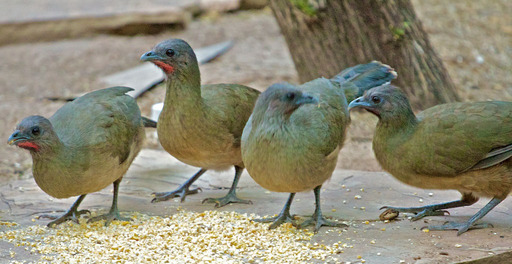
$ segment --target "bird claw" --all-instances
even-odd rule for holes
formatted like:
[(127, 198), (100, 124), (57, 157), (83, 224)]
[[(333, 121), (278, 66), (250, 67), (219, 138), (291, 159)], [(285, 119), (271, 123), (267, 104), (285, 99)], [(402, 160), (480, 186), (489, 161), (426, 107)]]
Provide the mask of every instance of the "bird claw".
[(156, 197), (151, 200), (151, 203), (154, 203), (168, 200), (177, 197), (181, 197), (180, 201), (183, 202), (185, 201), (185, 197), (188, 195), (193, 194), (197, 194), (200, 190), (202, 193), (202, 188), (198, 188), (191, 190), (190, 191), (188, 187), (182, 187), (170, 192), (155, 192), (151, 194), (155, 196)]
[(450, 215), (450, 213), (446, 210), (434, 210), (430, 208), (428, 207), (430, 206), (420, 207), (400, 207), (384, 206), (379, 209), (380, 210), (384, 209), (389, 210), (395, 210), (399, 212), (406, 213), (413, 213), (416, 215), (411, 218), (411, 221), (416, 221), (425, 217), (430, 216), (439, 216)]
[(297, 223), (295, 222), (294, 217), (289, 214), (284, 214), (280, 213), (280, 214), (274, 217), (265, 218), (257, 219), (252, 219), (252, 221), (257, 222), (264, 223), (268, 223), (272, 222), (273, 223), (269, 225), (269, 230), (274, 229), (285, 223), (291, 223), (293, 227), (294, 226), (297, 227)]
[(131, 221), (131, 218), (122, 217), (119, 212), (120, 211), (114, 210), (116, 211), (110, 211), (109, 213), (91, 218), (87, 221), (87, 223), (91, 223), (103, 220), (105, 220), (105, 226), (108, 226), (113, 220), (124, 221)]
[(301, 229), (309, 225), (314, 224), (315, 226), (313, 231), (316, 233), (319, 231), (322, 226), (335, 227), (349, 227), (346, 224), (328, 220), (323, 216), (324, 215), (318, 214), (320, 215), (314, 214), (311, 218), (303, 222), (296, 227), (300, 229)]
[(431, 231), (441, 231), (454, 230), (458, 230), (457, 235), (458, 236), (462, 234), (471, 229), (481, 229), (485, 228), (494, 227), (492, 224), (486, 223), (476, 224), (472, 224), (469, 222), (460, 223), (454, 222), (446, 222), (442, 225), (438, 226), (426, 226), (421, 228), (421, 230), (427, 229)]
[(203, 205), (205, 203), (215, 203), (215, 207), (217, 208), (222, 207), (230, 203), (252, 204), (252, 201), (248, 200), (244, 200), (237, 197), (236, 194), (230, 193), (229, 192), (226, 196), (219, 198), (207, 198), (202, 201)]
[(47, 218), (52, 219), (56, 219), (47, 224), (47, 227), (51, 228), (67, 221), (72, 221), (78, 224), (80, 216), (84, 214), (89, 214), (90, 216), (91, 212), (88, 210), (82, 210), (78, 211), (74, 210), (76, 211), (70, 211), (66, 212), (63, 216), (58, 217), (51, 215), (40, 215), (39, 217)]
[(422, 211), (417, 213), (416, 214), (415, 216), (411, 218), (411, 221), (416, 221), (427, 216), (441, 216), (450, 215), (450, 213), (446, 210), (432, 210), (426, 209)]

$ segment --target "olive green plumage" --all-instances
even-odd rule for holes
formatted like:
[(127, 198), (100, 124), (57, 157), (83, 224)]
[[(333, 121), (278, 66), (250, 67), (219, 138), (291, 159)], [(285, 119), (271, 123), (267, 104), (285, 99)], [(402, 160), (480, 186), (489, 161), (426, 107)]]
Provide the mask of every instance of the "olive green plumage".
[(140, 60), (150, 61), (161, 68), (166, 74), (168, 78), (163, 110), (159, 118), (157, 129), (160, 142), (164, 149), (179, 160), (187, 164), (202, 168), (200, 171), (176, 190), (170, 192), (156, 193), (153, 202), (167, 200), (173, 197), (182, 197), (182, 202), (187, 194), (196, 193), (198, 190), (189, 190), (190, 185), (203, 173), (208, 169), (225, 170), (233, 166), (236, 170), (234, 183), (227, 196), (219, 199), (207, 199), (206, 202), (215, 202), (217, 206), (222, 206), (232, 202), (242, 202), (246, 203), (251, 201), (240, 200), (236, 196), (235, 189), (244, 167), (241, 156), (240, 143), (243, 128), (250, 115), (255, 102), (259, 94), (257, 90), (241, 85), (233, 84), (219, 84), (201, 85), (198, 63), (195, 55), (192, 49), (185, 41), (177, 39), (170, 39), (160, 43), (151, 51), (144, 54)]
[[(89, 93), (71, 102), (66, 104), (48, 119), (40, 116), (30, 116), (21, 121), (16, 130), (10, 138), (9, 143), (28, 149), (33, 157), (33, 173), (35, 181), (43, 191), (56, 198), (64, 198), (96, 192), (115, 182), (119, 182), (140, 150), (145, 135), (143, 123), (138, 106), (133, 98), (124, 93), (133, 89), (125, 87), (113, 87)], [(60, 220), (77, 220), (69, 218)]]
[[(415, 116), (405, 95), (396, 87), (386, 86), (370, 90), (366, 95), (351, 102), (351, 107), (362, 107), (378, 116), (379, 118), (373, 142), (373, 149), (378, 160), (384, 169), (403, 182), (420, 188), (437, 189), (455, 189), (464, 194), (463, 200), (469, 205), (477, 200), (474, 196), (484, 196), (504, 200), (512, 189), (512, 116), (512, 103), (500, 101), (456, 103), (439, 105), (428, 109)], [(466, 230), (457, 228), (461, 233)]]
[[(319, 78), (298, 86), (286, 83), (274, 84), (260, 95), (250, 118), (245, 127), (242, 138), (242, 157), (248, 171), (252, 178), (263, 187), (272, 191), (292, 193), (281, 215), (271, 220), (275, 222), (271, 227), (275, 227), (281, 223), (289, 220), (289, 207), (294, 193), (315, 189), (315, 195), (317, 199), (317, 207), (313, 218), (316, 223), (315, 231), (323, 225), (340, 226), (336, 223), (330, 223), (322, 217), (319, 202), (319, 191), (322, 184), (330, 177), (336, 166), (338, 154), (342, 147), (350, 120), (348, 111), (347, 94), (352, 98), (356, 95), (360, 95), (367, 89), (388, 82), (394, 78), (396, 74), (388, 66), (375, 62), (368, 64), (356, 66), (345, 71), (332, 79)], [(356, 85), (364, 83), (361, 87)]]

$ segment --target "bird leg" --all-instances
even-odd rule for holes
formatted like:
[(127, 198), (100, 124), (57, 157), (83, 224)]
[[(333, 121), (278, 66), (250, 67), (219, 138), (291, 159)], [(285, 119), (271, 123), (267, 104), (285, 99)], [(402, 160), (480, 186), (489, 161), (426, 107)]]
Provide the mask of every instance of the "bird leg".
[(478, 199), (470, 193), (463, 193), (461, 199), (459, 200), (443, 203), (430, 205), (419, 207), (398, 207), (384, 206), (379, 209), (395, 210), (399, 212), (411, 213), (415, 213), (415, 216), (410, 219), (413, 221), (415, 221), (427, 216), (442, 216), (450, 212), (442, 209), (447, 209), (472, 205), (478, 201)]
[(457, 234), (458, 236), (470, 229), (479, 229), (483, 228), (492, 227), (492, 225), (484, 223), (482, 224), (473, 224), (477, 221), (483, 217), (501, 202), (503, 199), (498, 198), (494, 198), (467, 221), (463, 223), (449, 222), (443, 225), (439, 226), (429, 226), (428, 229), (431, 230), (439, 230), (443, 231), (448, 230), (458, 230)]
[(131, 219), (120, 216), (117, 205), (118, 193), (119, 185), (122, 179), (122, 178), (117, 180), (113, 183), (114, 185), (114, 191), (112, 205), (110, 210), (109, 213), (95, 217), (92, 218), (88, 220), (88, 223), (94, 222), (102, 220), (105, 220), (105, 226), (108, 226), (113, 220), (126, 221), (130, 221)]
[(295, 193), (290, 193), (290, 195), (284, 207), (280, 213), (280, 214), (274, 217), (258, 219), (253, 219), (252, 221), (264, 223), (267, 223), (272, 222), (272, 223), (269, 227), (269, 229), (274, 229), (284, 223), (292, 223), (293, 226), (296, 226), (293, 216), (290, 215), (290, 207), (293, 199), (295, 195)]
[(236, 189), (239, 180), (243, 171), (243, 168), (236, 166), (235, 167), (235, 176), (231, 187), (227, 195), (223, 197), (219, 198), (207, 198), (202, 201), (202, 203), (215, 203), (215, 207), (221, 207), (226, 205), (230, 203), (235, 203), (252, 204), (252, 201), (248, 200), (244, 200), (237, 197), (236, 194)]
[(191, 190), (189, 189), (192, 184), (203, 174), (208, 170), (205, 169), (201, 169), (196, 173), (184, 183), (177, 188), (176, 190), (168, 192), (156, 192), (152, 194), (156, 197), (152, 199), (151, 203), (157, 203), (155, 202), (165, 201), (175, 197), (180, 197), (182, 202), (184, 201), (186, 196), (190, 194), (195, 194), (199, 192), (200, 188), (198, 188)]
[(314, 215), (313, 213), (312, 218), (305, 221), (298, 226), (298, 228), (302, 228), (309, 225), (314, 223), (315, 224), (314, 233), (318, 232), (321, 227), (321, 226), (338, 227), (346, 227), (349, 225), (328, 220), (323, 217), (320, 204), (320, 194), (321, 184), (314, 189), (315, 199), (315, 203), (316, 205)]
[(90, 210), (83, 210), (77, 211), (78, 207), (85, 197), (87, 195), (83, 194), (85, 195), (80, 195), (79, 197), (65, 214), (57, 218), (55, 216), (45, 215), (41, 215), (40, 217), (55, 219), (55, 220), (47, 224), (47, 227), (51, 228), (64, 222), (68, 221), (72, 221), (78, 224), (79, 222), (78, 218), (83, 214), (90, 214)]

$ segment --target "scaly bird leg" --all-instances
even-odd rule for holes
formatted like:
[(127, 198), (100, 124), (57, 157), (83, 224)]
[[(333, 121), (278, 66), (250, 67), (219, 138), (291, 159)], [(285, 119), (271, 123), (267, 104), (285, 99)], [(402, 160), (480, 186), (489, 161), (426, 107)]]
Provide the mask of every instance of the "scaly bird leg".
[(113, 183), (114, 185), (114, 191), (112, 205), (110, 210), (109, 213), (95, 217), (92, 218), (88, 220), (88, 223), (103, 220), (105, 220), (105, 226), (108, 226), (113, 220), (126, 221), (130, 221), (131, 219), (120, 216), (117, 205), (118, 195), (119, 185), (122, 179), (122, 178), (117, 180)]
[(410, 219), (413, 221), (415, 221), (427, 216), (442, 216), (450, 213), (444, 209), (460, 207), (472, 205), (478, 201), (478, 199), (470, 193), (463, 193), (461, 199), (459, 200), (443, 203), (430, 205), (419, 207), (398, 207), (384, 206), (379, 209), (395, 210), (399, 212), (410, 213), (415, 213), (415, 216)]
[(189, 189), (192, 184), (203, 174), (208, 170), (205, 169), (201, 169), (196, 173), (184, 183), (177, 188), (176, 190), (168, 192), (156, 192), (152, 194), (156, 197), (152, 199), (151, 203), (157, 203), (155, 202), (165, 201), (175, 197), (180, 197), (182, 202), (184, 201), (186, 196), (190, 194), (195, 194), (199, 192), (200, 188), (198, 188), (191, 190)]
[(272, 222), (272, 223), (269, 227), (269, 229), (274, 229), (284, 223), (292, 223), (293, 226), (296, 226), (293, 216), (290, 215), (290, 207), (295, 195), (295, 193), (290, 193), (290, 195), (284, 207), (278, 216), (267, 218), (257, 219), (253, 219), (252, 221), (264, 223), (267, 223)]
[(79, 222), (78, 218), (83, 214), (90, 214), (90, 211), (86, 210), (82, 210), (78, 211), (78, 207), (85, 197), (87, 195), (83, 194), (85, 195), (80, 195), (79, 197), (65, 214), (57, 218), (56, 218), (54, 216), (44, 215), (39, 216), (41, 217), (56, 219), (46, 225), (51, 228), (62, 223), (70, 220), (76, 223), (80, 223)]
[(240, 178), (243, 171), (243, 168), (236, 166), (235, 167), (235, 176), (231, 187), (227, 195), (223, 197), (219, 198), (207, 198), (202, 201), (202, 203), (215, 203), (215, 207), (221, 207), (226, 205), (230, 203), (235, 203), (252, 204), (252, 201), (248, 200), (244, 200), (237, 197), (236, 194), (236, 188), (238, 184)]
[(305, 221), (299, 225), (299, 229), (314, 223), (315, 224), (314, 233), (318, 232), (321, 227), (321, 226), (338, 227), (346, 227), (349, 225), (328, 220), (323, 217), (320, 204), (320, 192), (321, 186), (322, 185), (318, 186), (314, 189), (315, 199), (315, 206), (316, 204), (314, 215), (313, 213), (312, 218)]
[(432, 226), (426, 227), (430, 230), (443, 230), (441, 231), (450, 230), (458, 230), (457, 235), (460, 235), (470, 229), (477, 229), (491, 227), (493, 225), (484, 223), (482, 224), (473, 224), (477, 221), (483, 217), (501, 202), (504, 199), (494, 198), (467, 221), (463, 223), (449, 222), (441, 226)]

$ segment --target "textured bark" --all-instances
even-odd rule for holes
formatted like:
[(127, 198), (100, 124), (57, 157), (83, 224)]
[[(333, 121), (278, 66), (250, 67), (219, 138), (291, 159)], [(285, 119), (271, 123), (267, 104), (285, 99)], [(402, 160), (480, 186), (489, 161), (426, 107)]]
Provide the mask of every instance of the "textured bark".
[(322, 76), (331, 77), (343, 69), (361, 63), (366, 63), (372, 60), (378, 60), (391, 66), (398, 72), (398, 79), (392, 82), (403, 89), (409, 97), (413, 108), (425, 108), (436, 104), (454, 101), (459, 99), (454, 86), (442, 62), (433, 49), (423, 28), (409, 0), (271, 0), (271, 7), (285, 37), (301, 81), (307, 81)]

